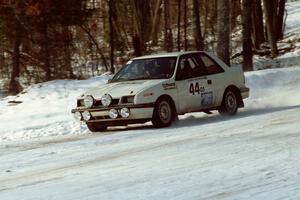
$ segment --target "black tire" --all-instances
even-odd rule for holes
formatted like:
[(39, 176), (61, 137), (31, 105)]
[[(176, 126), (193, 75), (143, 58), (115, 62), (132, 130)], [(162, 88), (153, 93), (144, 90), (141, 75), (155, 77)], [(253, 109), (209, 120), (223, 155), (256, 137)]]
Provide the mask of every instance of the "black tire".
[(102, 132), (107, 130), (107, 126), (98, 124), (96, 123), (88, 123), (87, 125), (88, 129), (92, 132)]
[(236, 114), (238, 110), (238, 96), (235, 91), (230, 90), (226, 90), (224, 95), (223, 98), (222, 104), (219, 110), (218, 110), (221, 115), (224, 115), (231, 116)]
[(170, 101), (166, 98), (161, 98), (156, 102), (153, 114), (152, 119), (153, 126), (159, 128), (163, 127), (167, 127), (171, 125), (174, 118), (174, 110)]

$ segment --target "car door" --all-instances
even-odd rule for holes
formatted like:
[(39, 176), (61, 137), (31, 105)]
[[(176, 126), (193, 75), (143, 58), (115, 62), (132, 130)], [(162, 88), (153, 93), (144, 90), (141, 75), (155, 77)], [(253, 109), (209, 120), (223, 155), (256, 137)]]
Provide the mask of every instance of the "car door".
[(207, 72), (205, 67), (204, 67), (199, 54), (191, 54), (185, 55), (180, 57), (177, 69), (176, 76), (176, 83), (178, 92), (179, 104), (179, 109), (182, 113), (189, 112), (201, 109), (202, 107), (206, 107), (212, 104), (214, 99), (213, 94), (213, 88), (211, 84), (207, 79)]

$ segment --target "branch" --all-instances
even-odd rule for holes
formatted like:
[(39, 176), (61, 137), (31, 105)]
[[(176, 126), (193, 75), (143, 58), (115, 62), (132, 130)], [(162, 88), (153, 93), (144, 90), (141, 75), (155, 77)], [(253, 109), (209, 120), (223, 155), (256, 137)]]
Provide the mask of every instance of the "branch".
[[(270, 49), (266, 49), (260, 50), (255, 49), (253, 50), (252, 51), (254, 55), (265, 56), (269, 56), (271, 54), (271, 50)], [(292, 44), (290, 47), (287, 47), (278, 49), (279, 54), (281, 54), (291, 51), (289, 50), (293, 50), (295, 48)], [(234, 59), (243, 55), (243, 51), (239, 52), (235, 54), (230, 58), (233, 59)]]
[(84, 32), (88, 35), (89, 39), (93, 42), (96, 47), (96, 48), (100, 55), (103, 61), (103, 63), (105, 66), (106, 71), (108, 71), (108, 65), (106, 61), (105, 57), (100, 48), (97, 42), (88, 29), (82, 25), (79, 25), (80, 29), (81, 27), (83, 31), (84, 29)]

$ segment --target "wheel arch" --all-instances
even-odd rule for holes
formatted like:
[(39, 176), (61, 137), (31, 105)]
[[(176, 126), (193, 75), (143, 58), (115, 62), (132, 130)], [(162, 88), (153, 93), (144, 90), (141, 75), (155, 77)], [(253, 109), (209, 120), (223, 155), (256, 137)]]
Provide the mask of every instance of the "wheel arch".
[(242, 98), (240, 89), (234, 85), (229, 85), (229, 87), (228, 85), (224, 91), (222, 99), (222, 104), (224, 99), (224, 98), (227, 91), (229, 91), (229, 90), (234, 92), (237, 96), (238, 103), (238, 107), (244, 107), (244, 103)]
[(176, 107), (175, 102), (171, 96), (167, 94), (164, 94), (160, 96), (156, 99), (155, 104), (156, 107), (157, 102), (162, 99), (167, 99), (171, 104), (171, 106), (173, 110), (174, 115), (177, 115), (177, 111)]

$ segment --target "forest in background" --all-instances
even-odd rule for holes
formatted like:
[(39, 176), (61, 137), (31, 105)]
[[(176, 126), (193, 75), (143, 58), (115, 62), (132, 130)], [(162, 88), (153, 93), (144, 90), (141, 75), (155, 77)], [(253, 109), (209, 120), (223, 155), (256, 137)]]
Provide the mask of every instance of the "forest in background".
[(274, 58), (280, 53), (276, 43), (283, 37), (286, 15), (285, 4), (287, 0), (132, 0), (0, 0), (0, 78), (3, 83), (0, 87), (5, 88), (11, 93), (18, 93), (26, 86), (34, 83), (58, 79), (82, 79), (92, 75), (96, 75), (109, 71), (113, 72), (133, 57), (148, 54), (165, 51), (207, 50), (216, 53), (225, 63), (230, 64), (238, 57), (246, 72), (253, 69), (253, 54), (265, 55)]

